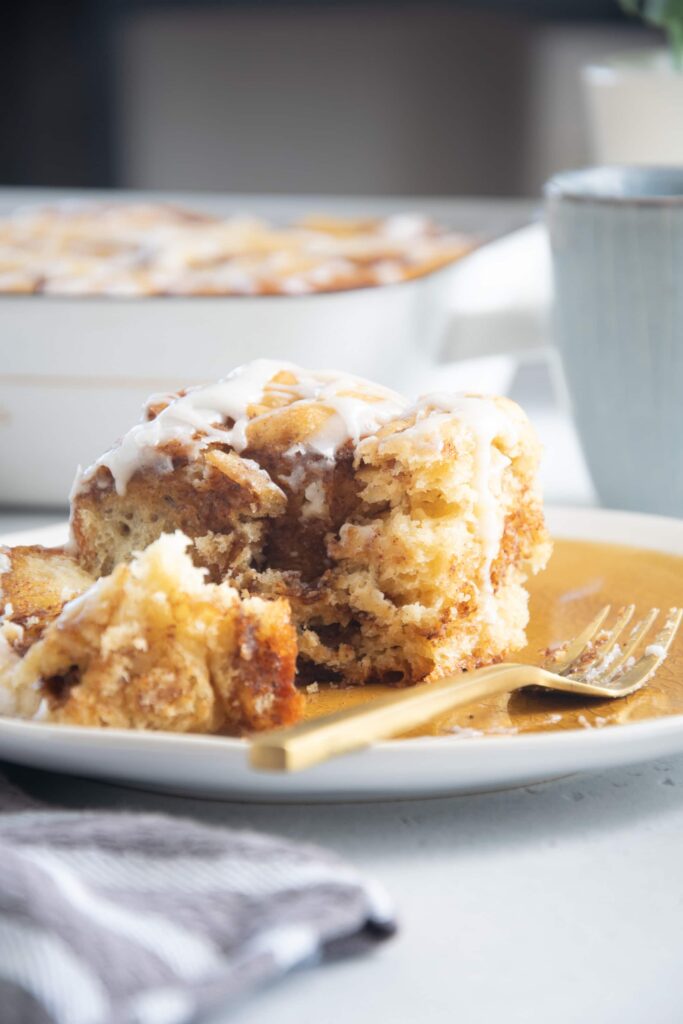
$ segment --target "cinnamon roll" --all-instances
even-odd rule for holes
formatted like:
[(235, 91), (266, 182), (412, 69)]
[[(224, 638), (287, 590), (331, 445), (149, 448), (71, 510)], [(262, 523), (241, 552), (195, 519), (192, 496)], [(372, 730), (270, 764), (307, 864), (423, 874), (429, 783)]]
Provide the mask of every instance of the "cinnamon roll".
[(101, 295), (112, 297), (258, 295), (293, 295), (339, 291), (397, 283), (419, 277), (459, 259), (473, 248), (476, 240), (442, 228), (427, 218), (409, 213), (365, 220), (312, 216), (298, 223), (281, 225), (248, 216), (221, 217), (160, 203), (108, 203), (104, 202), (21, 208), (0, 219), (0, 293), (40, 293), (76, 296)]
[(426, 395), (414, 403), (382, 387), (344, 374), (315, 372), (260, 359), (207, 386), (150, 399), (143, 420), (76, 480), (72, 501), (72, 550), (83, 570), (96, 576), (106, 575), (165, 533), (181, 530), (191, 540), (190, 555), (216, 585), (225, 582), (247, 595), (288, 600), (298, 635), (298, 678), (303, 681), (412, 683), (437, 679), (445, 673), (491, 663), (524, 644), (528, 612), (526, 578), (544, 567), (550, 552), (538, 483), (539, 445), (524, 412), (508, 399), (446, 394)]

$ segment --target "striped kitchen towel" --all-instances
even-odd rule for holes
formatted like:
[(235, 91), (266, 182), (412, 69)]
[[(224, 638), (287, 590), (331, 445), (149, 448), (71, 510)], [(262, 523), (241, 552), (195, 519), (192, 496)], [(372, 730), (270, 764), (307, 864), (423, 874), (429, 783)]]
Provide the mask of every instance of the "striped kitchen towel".
[(294, 967), (369, 948), (394, 932), (393, 918), (383, 892), (327, 851), (269, 836), (202, 825), (193, 821), (152, 814), (50, 809), (31, 801), (0, 776), (0, 1018), (3, 1024), (182, 1024), (245, 995)]

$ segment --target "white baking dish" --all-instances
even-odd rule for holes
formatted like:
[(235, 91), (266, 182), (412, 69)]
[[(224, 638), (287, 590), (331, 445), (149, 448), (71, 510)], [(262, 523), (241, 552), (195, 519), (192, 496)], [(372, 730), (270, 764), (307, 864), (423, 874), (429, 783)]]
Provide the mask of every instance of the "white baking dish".
[[(442, 387), (504, 393), (516, 366), (512, 351), (530, 345), (526, 335), (476, 341), (475, 352), (464, 336), (460, 345), (453, 306), (464, 261), (409, 282), (328, 294), (285, 296), (90, 298), (8, 295), (0, 298), (0, 504), (64, 505), (77, 465), (91, 462), (137, 419), (146, 395), (220, 377), (240, 363), (259, 356), (284, 359), (312, 367), (344, 369), (411, 393)], [(226, 213), (245, 208), (257, 215), (294, 218), (304, 210), (382, 214), (394, 209), (423, 209), (455, 228), (469, 228), (456, 220), (447, 203), (394, 201), (217, 197), (173, 196), (178, 202)], [(8, 190), (0, 196), (0, 211), (22, 201), (50, 201), (50, 194), (29, 195)], [(507, 354), (492, 355), (495, 348), (507, 348)]]

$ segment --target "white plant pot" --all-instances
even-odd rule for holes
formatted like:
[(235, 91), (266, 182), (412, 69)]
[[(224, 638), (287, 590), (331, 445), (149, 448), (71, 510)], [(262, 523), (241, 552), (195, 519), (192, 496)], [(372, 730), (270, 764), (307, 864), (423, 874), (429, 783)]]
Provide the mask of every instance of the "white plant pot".
[(621, 55), (581, 69), (587, 103), (594, 162), (603, 164), (683, 165), (683, 72), (674, 67), (671, 53), (664, 48), (659, 50), (641, 51)]

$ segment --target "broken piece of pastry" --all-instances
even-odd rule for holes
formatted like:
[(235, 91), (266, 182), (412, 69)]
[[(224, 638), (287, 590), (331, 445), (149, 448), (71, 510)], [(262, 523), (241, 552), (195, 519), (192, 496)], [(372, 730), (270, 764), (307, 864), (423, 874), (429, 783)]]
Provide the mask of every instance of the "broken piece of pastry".
[(39, 546), (0, 547), (0, 622), (11, 629), (15, 649), (24, 652), (40, 637), (49, 623), (58, 615), (65, 603), (79, 595), (94, 582), (94, 577), (87, 573), (62, 549), (50, 549)]
[(522, 409), (507, 399), (435, 394), (413, 404), (391, 391), (345, 374), (313, 372), (261, 359), (233, 372), (225, 380), (176, 395), (153, 396), (142, 421), (82, 475), (75, 486), (72, 504), (73, 553), (85, 571), (100, 577), (165, 533), (181, 529), (191, 540), (194, 563), (207, 568), (213, 582), (227, 581), (247, 594), (289, 601), (298, 633), (298, 675), (304, 681), (413, 683), (495, 661), (524, 644), (528, 610), (526, 576), (543, 568), (550, 553), (537, 477), (540, 447)]
[[(206, 583), (204, 570), (195, 567), (185, 551), (190, 541), (179, 533), (162, 537), (144, 551), (82, 591), (80, 595), (57, 610), (53, 594), (33, 590), (34, 609), (45, 604), (42, 633), (27, 649), (21, 625), (7, 616), (0, 630), (0, 683), (3, 711), (69, 724), (156, 729), (186, 732), (221, 732), (234, 734), (289, 724), (299, 716), (303, 699), (294, 686), (296, 638), (286, 601), (243, 598), (227, 583)], [(69, 556), (48, 552), (49, 557), (33, 554), (37, 566), (58, 562), (66, 577), (81, 570), (62, 564)], [(12, 564), (1, 580), (18, 583)], [(83, 572), (79, 585), (91, 581)], [(13, 563), (22, 559), (10, 554)]]

